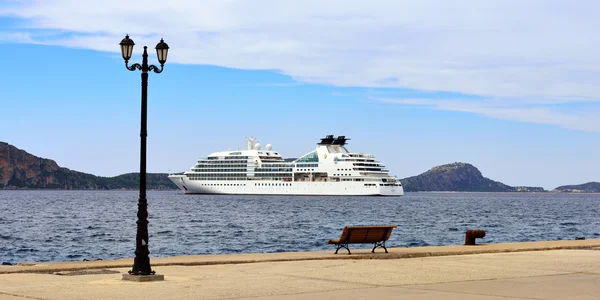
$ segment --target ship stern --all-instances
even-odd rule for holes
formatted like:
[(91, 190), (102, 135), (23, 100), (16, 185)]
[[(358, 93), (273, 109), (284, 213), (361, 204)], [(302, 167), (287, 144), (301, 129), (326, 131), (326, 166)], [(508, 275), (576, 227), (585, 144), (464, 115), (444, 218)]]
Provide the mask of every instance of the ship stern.
[(393, 185), (389, 186), (381, 186), (379, 187), (379, 191), (380, 195), (385, 196), (403, 196), (404, 194), (403, 186), (402, 185), (396, 186), (397, 185)]

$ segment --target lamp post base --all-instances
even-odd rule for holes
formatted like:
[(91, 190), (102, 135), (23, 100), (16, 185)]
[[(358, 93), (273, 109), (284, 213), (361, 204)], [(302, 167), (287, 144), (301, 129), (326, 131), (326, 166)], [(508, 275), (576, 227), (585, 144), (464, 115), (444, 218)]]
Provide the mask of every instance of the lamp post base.
[(164, 275), (155, 274), (151, 275), (141, 275), (123, 274), (122, 276), (122, 280), (140, 282), (162, 281), (164, 281)]

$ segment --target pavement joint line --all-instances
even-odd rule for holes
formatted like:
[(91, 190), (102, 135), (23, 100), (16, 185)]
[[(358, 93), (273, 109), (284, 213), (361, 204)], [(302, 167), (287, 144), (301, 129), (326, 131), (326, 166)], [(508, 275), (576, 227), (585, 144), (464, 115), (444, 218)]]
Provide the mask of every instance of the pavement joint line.
[(41, 298), (29, 296), (16, 294), (8, 293), (0, 291), (0, 295), (6, 295), (21, 298), (27, 299), (42, 300), (47, 300), (47, 298)]
[[(548, 274), (542, 275), (520, 276), (491, 278), (485, 279), (469, 279), (449, 281), (445, 281), (429, 283), (412, 283), (408, 284), (396, 285), (390, 287), (409, 287), (413, 288), (413, 286), (422, 286), (440, 284), (450, 283), (469, 282), (482, 282), (487, 281), (506, 280), (510, 280), (528, 278), (547, 277), (556, 276), (560, 276), (578, 274), (580, 274), (576, 272), (564, 272), (566, 273)], [(590, 274), (593, 275), (600, 275), (600, 274)]]
[(583, 271), (584, 272), (574, 272), (569, 274), (574, 274), (589, 275), (593, 275), (600, 276), (600, 273), (596, 273)]
[[(341, 280), (341, 279), (318, 278), (300, 275), (289, 274), (281, 273), (273, 273), (277, 275), (292, 277), (304, 279), (309, 279), (327, 281), (342, 283), (359, 284), (372, 287), (410, 287), (420, 285), (428, 285), (448, 283), (465, 282), (493, 281), (496, 280), (508, 280), (526, 278), (542, 277), (559, 276), (570, 275), (575, 274), (596, 275), (600, 275), (600, 274), (589, 274), (581, 272), (562, 272), (554, 274), (537, 275), (525, 276), (503, 277), (484, 279), (473, 279), (467, 280), (445, 281), (430, 283), (391, 285), (384, 285), (374, 284), (352, 281)], [(551, 270), (550, 271), (556, 272), (558, 271)]]
[(521, 276), (501, 277), (496, 278), (478, 279), (468, 279), (456, 281), (448, 281), (433, 283), (426, 283), (408, 284), (404, 286), (423, 285), (436, 284), (445, 283), (466, 282), (486, 281), (503, 280), (509, 280), (527, 278), (543, 277), (560, 276), (578, 274), (575, 272), (566, 272), (564, 273), (549, 274), (539, 275)]
[(352, 281), (348, 281), (336, 279), (324, 278), (318, 278), (300, 275), (286, 274), (282, 273), (278, 273), (277, 275), (290, 277), (295, 278), (314, 280), (321, 281), (340, 283), (353, 284), (358, 284), (373, 288), (374, 287), (386, 287), (385, 285), (381, 285), (365, 283)]
[(429, 291), (429, 292), (433, 291), (445, 293), (450, 293), (462, 295), (474, 295), (483, 296), (494, 297), (510, 299), (518, 299), (537, 300), (544, 300), (540, 298), (522, 297), (517, 297), (501, 295), (488, 294), (480, 293), (467, 292), (449, 291), (441, 289), (423, 289), (412, 287), (405, 287), (408, 289), (424, 291)]
[[(278, 294), (266, 295), (269, 297), (292, 296), (297, 295), (320, 294), (323, 293), (339, 291), (341, 290), (345, 291), (358, 290), (378, 288), (386, 288), (386, 286), (371, 286), (367, 287), (345, 288), (338, 288), (321, 291), (299, 292), (288, 293)], [(220, 298), (220, 300), (228, 300), (241, 299), (239, 298), (245, 299), (249, 299), (262, 298), (267, 297), (264, 295), (259, 295), (261, 296), (243, 297), (236, 297)]]
[[(319, 294), (329, 292), (333, 292), (341, 290), (347, 291), (356, 290), (368, 290), (378, 288), (404, 288), (408, 289), (424, 291), (429, 292), (435, 291), (436, 292), (449, 293), (471, 295), (476, 295), (496, 297), (501, 298), (523, 300), (544, 300), (539, 298), (521, 297), (514, 297), (510, 296), (496, 295), (476, 293), (467, 293), (451, 291), (440, 290), (430, 289), (422, 289), (410, 287), (400, 286), (370, 286), (368, 287), (360, 287), (344, 289), (333, 289), (325, 291), (311, 292), (303, 292), (278, 294), (268, 295), (273, 297), (282, 296), (307, 295), (314, 294)], [(253, 297), (246, 297), (242, 299), (264, 298), (266, 296), (257, 296)], [(229, 298), (222, 298), (222, 300), (226, 300), (241, 299), (238, 297), (233, 297)], [(457, 282), (462, 282), (461, 280)], [(352, 281), (348, 283), (353, 283)]]
[(19, 290), (23, 288), (42, 288), (58, 286), (70, 286), (75, 284), (77, 283), (68, 282), (66, 283), (44, 284), (32, 285), (27, 285), (15, 287), (4, 287), (0, 288), (0, 293), (4, 293), (2, 292), (5, 291), (13, 289)]

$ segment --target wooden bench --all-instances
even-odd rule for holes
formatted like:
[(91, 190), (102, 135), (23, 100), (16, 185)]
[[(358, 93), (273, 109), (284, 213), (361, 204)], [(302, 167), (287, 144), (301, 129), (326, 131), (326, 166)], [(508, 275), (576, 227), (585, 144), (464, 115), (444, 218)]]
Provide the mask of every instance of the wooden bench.
[(339, 239), (337, 240), (329, 240), (327, 244), (333, 244), (337, 246), (335, 253), (336, 255), (340, 249), (343, 248), (347, 249), (349, 255), (351, 253), (348, 246), (350, 244), (371, 243), (375, 244), (371, 252), (373, 253), (377, 247), (381, 247), (388, 253), (385, 243), (390, 237), (392, 230), (398, 226), (392, 225), (378, 225), (376, 226), (345, 226)]

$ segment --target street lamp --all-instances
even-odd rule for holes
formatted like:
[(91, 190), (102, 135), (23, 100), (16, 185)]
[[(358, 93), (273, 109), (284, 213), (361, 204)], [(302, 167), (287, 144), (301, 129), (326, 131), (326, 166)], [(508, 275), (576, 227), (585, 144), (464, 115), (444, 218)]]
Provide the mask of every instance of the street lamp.
[(153, 71), (156, 73), (162, 73), (167, 57), (169, 46), (161, 39), (159, 43), (155, 47), (160, 65), (160, 69), (153, 65), (148, 65), (147, 45), (144, 48), (141, 65), (137, 63), (129, 66), (128, 62), (131, 57), (135, 43), (127, 36), (120, 42), (121, 51), (126, 67), (129, 71), (141, 70), (142, 85), (141, 96), (141, 128), (140, 135), (141, 139), (140, 154), (140, 184), (137, 219), (136, 247), (134, 263), (131, 271), (123, 275), (123, 279), (140, 281), (155, 280), (161, 280), (165, 278), (161, 275), (158, 275), (151, 269), (149, 256), (148, 239), (148, 217), (146, 193), (146, 149), (147, 127), (147, 97), (148, 71)]

